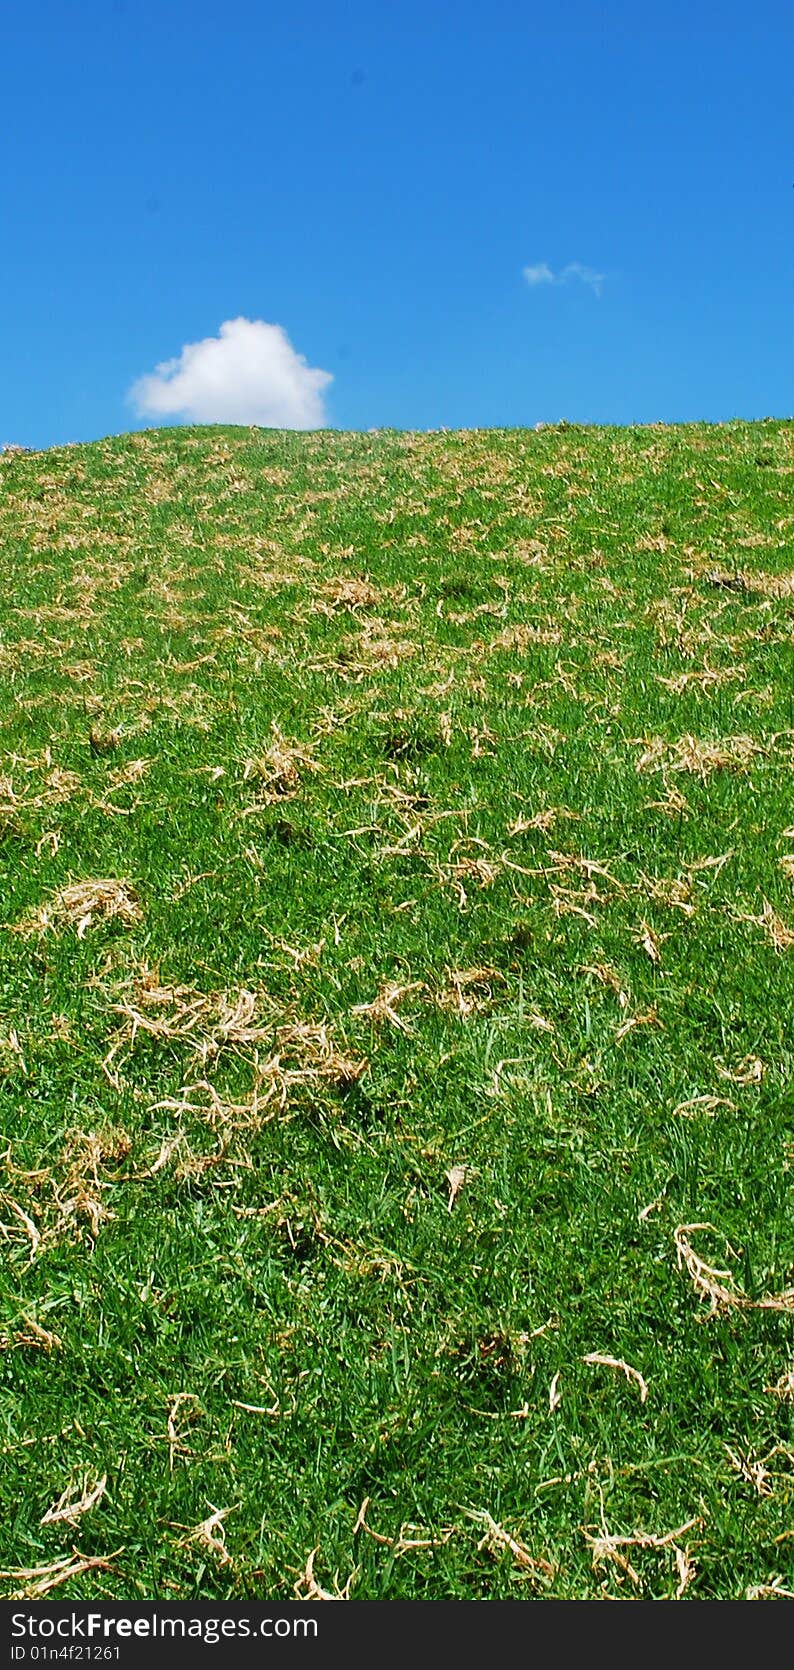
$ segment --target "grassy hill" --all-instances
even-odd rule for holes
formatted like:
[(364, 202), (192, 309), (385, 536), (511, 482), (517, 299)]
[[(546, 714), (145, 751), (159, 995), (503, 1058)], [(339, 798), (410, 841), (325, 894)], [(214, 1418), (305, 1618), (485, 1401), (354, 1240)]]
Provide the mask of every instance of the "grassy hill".
[(1, 460), (0, 1039), (3, 1276), (0, 1564), (5, 1595), (214, 1597), (349, 1594), (351, 1598), (714, 1596), (794, 1590), (794, 1103), (791, 1090), (794, 940), (794, 423), (710, 427), (300, 435), (231, 428), (171, 429)]

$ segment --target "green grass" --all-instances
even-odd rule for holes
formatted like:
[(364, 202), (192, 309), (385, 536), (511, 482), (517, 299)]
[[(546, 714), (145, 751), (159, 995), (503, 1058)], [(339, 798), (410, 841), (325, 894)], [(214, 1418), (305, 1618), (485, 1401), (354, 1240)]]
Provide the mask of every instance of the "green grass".
[[(358, 1599), (636, 1596), (742, 1597), (750, 1587), (794, 1589), (794, 1347), (789, 1290), (794, 1279), (792, 1190), (794, 423), (705, 427), (303, 436), (223, 428), (173, 429), (1, 460), (0, 1023), (3, 1278), (0, 1563), (5, 1594), (30, 1593), (49, 1579), (12, 1575), (79, 1554), (60, 1596), (291, 1597), (313, 1549), (316, 1583)], [(69, 887), (103, 878), (126, 884), (122, 913), (77, 905)], [(42, 1520), (67, 1491), (88, 1494), (105, 1477), (102, 1498), (73, 1519)], [(695, 1281), (694, 1255), (728, 1273), (714, 1307)], [(593, 1352), (626, 1362), (648, 1385), (611, 1366), (583, 1362)], [(449, 1170), (466, 1168), (450, 1210)], [(593, 1547), (605, 1535), (654, 1542)]]

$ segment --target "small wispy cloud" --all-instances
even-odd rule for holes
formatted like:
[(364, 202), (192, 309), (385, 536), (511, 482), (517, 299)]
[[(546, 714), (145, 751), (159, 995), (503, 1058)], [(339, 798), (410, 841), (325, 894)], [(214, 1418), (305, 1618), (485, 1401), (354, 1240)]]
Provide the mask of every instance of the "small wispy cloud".
[(545, 284), (556, 285), (564, 285), (572, 281), (581, 283), (591, 288), (596, 296), (600, 296), (605, 275), (578, 261), (567, 263), (557, 274), (546, 262), (525, 266), (523, 270), (523, 278), (532, 287)]
[(322, 427), (326, 420), (322, 394), (333, 379), (329, 372), (309, 366), (304, 357), (296, 352), (282, 326), (238, 316), (221, 324), (218, 336), (184, 345), (177, 356), (156, 366), (154, 371), (139, 378), (129, 390), (128, 398), (140, 416), (180, 416), (187, 421), (250, 424), (276, 428), (307, 429)]
[(592, 268), (579, 262), (572, 262), (562, 269), (559, 280), (564, 283), (572, 279), (580, 282), (592, 288), (596, 295), (600, 295), (605, 275), (596, 271)]
[(530, 285), (536, 285), (555, 282), (555, 275), (546, 262), (524, 267), (523, 276)]

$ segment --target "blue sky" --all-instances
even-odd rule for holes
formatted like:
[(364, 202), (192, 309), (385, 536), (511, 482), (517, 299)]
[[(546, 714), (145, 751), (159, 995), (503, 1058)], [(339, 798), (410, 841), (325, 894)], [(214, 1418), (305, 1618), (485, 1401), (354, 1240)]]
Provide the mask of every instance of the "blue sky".
[[(267, 322), (287, 334), (241, 336), (223, 375), (261, 377), (297, 378), (285, 421), (322, 421), (339, 428), (525, 425), (554, 420), (612, 423), (788, 416), (794, 411), (794, 49), (794, 11), (789, 4), (664, 4), (659, 21), (638, 2), (538, 4), (291, 0), (289, 7), (241, 0), (227, 8), (197, 0), (31, 0), (4, 13), (0, 95), (4, 115), (0, 194), (1, 355), (0, 441), (35, 446), (83, 440), (180, 417), (139, 414), (126, 397), (132, 385), (234, 319)], [(307, 369), (328, 375), (307, 387)]]

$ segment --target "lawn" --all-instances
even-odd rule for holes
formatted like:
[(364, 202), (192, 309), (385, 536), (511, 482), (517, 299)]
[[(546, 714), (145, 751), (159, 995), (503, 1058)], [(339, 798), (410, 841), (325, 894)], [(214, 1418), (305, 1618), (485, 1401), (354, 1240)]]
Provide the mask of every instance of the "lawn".
[(0, 1594), (77, 1598), (734, 1598), (794, 1591), (794, 776), (794, 422), (712, 426), (354, 434), (181, 427), (0, 459), (0, 1048), (2, 1280)]

